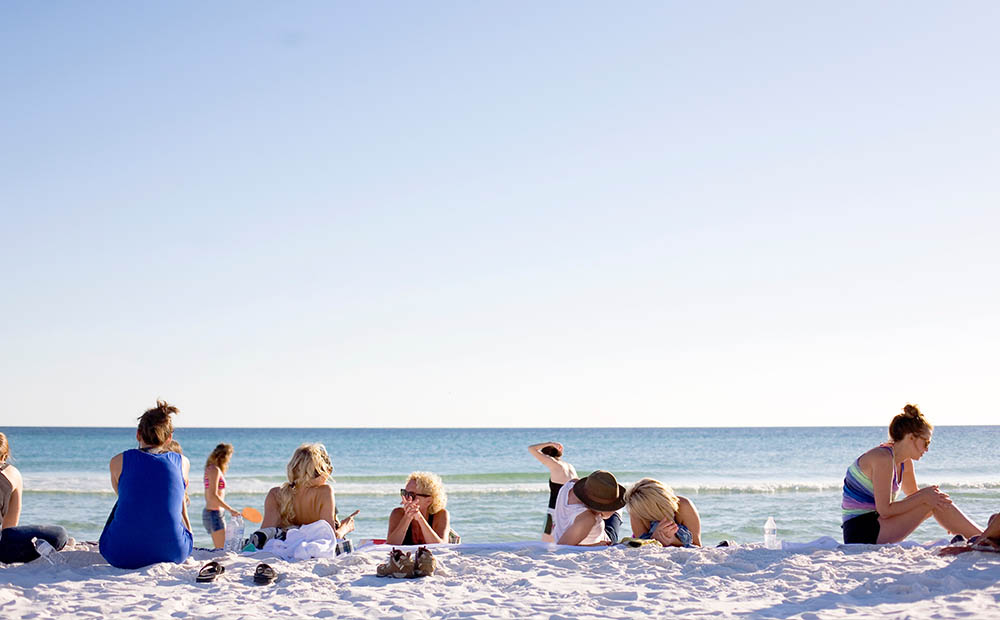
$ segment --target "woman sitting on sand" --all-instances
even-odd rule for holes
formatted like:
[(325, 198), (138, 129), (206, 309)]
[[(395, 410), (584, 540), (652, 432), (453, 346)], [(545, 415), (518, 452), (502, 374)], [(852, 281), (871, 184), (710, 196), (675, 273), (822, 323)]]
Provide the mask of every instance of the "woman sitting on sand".
[(224, 501), (226, 484), (225, 473), (234, 452), (233, 445), (223, 443), (217, 445), (207, 459), (204, 470), (205, 501), (206, 506), (203, 512), (203, 525), (212, 538), (214, 548), (222, 548), (225, 543), (226, 534), (223, 510), (230, 512), (233, 516), (241, 514)]
[[(279, 487), (271, 488), (265, 500), (265, 509), (260, 531), (270, 538), (280, 535), (280, 531), (325, 520), (333, 528), (336, 539), (341, 539), (355, 528), (353, 514), (339, 522), (335, 518), (336, 508), (333, 488), (327, 483), (333, 471), (331, 460), (324, 445), (319, 443), (299, 445), (286, 468), (288, 480)], [(264, 541), (255, 534), (253, 543), (261, 549)]]
[(2, 526), (0, 533), (0, 563), (28, 562), (40, 557), (31, 539), (35, 538), (48, 542), (57, 552), (66, 545), (69, 538), (65, 529), (60, 526), (18, 526), (21, 510), (21, 502), (23, 491), (23, 483), (21, 475), (17, 468), (7, 462), (10, 457), (10, 446), (5, 435), (0, 432), (0, 522)]
[(629, 512), (633, 537), (643, 539), (655, 539), (664, 546), (701, 546), (700, 532), (701, 526), (699, 514), (692, 502), (684, 497), (676, 496), (670, 488), (655, 479), (645, 478), (635, 483), (626, 493), (625, 498)]
[(559, 492), (556, 503), (553, 536), (558, 544), (586, 546), (596, 546), (613, 544), (618, 538), (617, 532), (610, 536), (605, 530), (605, 520), (610, 518), (625, 505), (625, 489), (610, 472), (599, 470), (581, 479), (568, 481)]
[(446, 508), (447, 498), (441, 478), (435, 474), (427, 472), (412, 472), (408, 478), (404, 488), (400, 489), (401, 499), (401, 506), (394, 509), (390, 514), (386, 543), (390, 545), (418, 545), (449, 542), (450, 522), (450, 514)]
[(113, 457), (110, 462), (111, 484), (118, 496), (118, 500), (109, 517), (100, 538), (99, 552), (112, 566), (129, 569), (139, 568), (160, 562), (182, 563), (192, 552), (192, 537), (185, 499), (190, 464), (187, 458), (168, 449), (174, 432), (171, 417), (178, 409), (162, 401), (157, 401), (157, 406), (144, 412), (140, 418), (136, 435), (140, 448), (128, 450)]
[[(929, 449), (933, 428), (915, 405), (907, 404), (901, 413), (894, 417), (889, 428), (889, 441), (861, 455), (848, 469), (844, 481), (842, 506), (843, 534), (845, 543), (879, 544), (901, 542), (931, 515), (950, 533), (962, 534), (967, 538), (980, 534), (982, 530), (954, 505), (948, 495), (940, 491), (936, 485), (917, 490), (913, 462), (919, 460)], [(896, 500), (897, 489), (902, 489), (906, 499)]]

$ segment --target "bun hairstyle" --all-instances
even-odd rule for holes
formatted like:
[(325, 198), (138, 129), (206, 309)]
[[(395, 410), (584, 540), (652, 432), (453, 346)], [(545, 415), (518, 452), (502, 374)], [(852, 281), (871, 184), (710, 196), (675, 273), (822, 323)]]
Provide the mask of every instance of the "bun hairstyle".
[(9, 457), (10, 452), (9, 445), (6, 437), (4, 433), (0, 432), (0, 462), (5, 462)]
[(206, 468), (210, 465), (215, 465), (224, 473), (227, 471), (229, 463), (234, 452), (234, 448), (232, 444), (220, 443), (213, 450), (206, 461)]
[(933, 430), (933, 426), (929, 423), (916, 405), (908, 403), (904, 407), (902, 413), (896, 415), (890, 424), (889, 429), (889, 436), (894, 441), (900, 441), (908, 434), (922, 434), (928, 431)]
[(541, 453), (554, 458), (560, 458), (563, 452), (554, 446), (549, 445), (544, 447), (540, 450)]
[(294, 453), (286, 468), (288, 480), (278, 489), (277, 497), (282, 525), (294, 525), (295, 513), (293, 502), (296, 490), (303, 488), (308, 482), (321, 475), (330, 475), (333, 471), (333, 467), (327, 451), (322, 443), (301, 444)]
[(146, 411), (139, 418), (138, 430), (140, 437), (145, 444), (158, 447), (163, 446), (168, 443), (174, 430), (170, 416), (178, 412), (178, 408), (158, 399), (157, 406)]

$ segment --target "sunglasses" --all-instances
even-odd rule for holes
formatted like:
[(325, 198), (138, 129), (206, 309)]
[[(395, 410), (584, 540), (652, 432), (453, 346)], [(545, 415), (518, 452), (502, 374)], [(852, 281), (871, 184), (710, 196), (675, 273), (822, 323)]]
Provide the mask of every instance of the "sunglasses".
[(417, 497), (426, 498), (432, 497), (430, 494), (426, 494), (411, 492), (404, 489), (400, 489), (400, 497), (407, 499), (416, 499)]

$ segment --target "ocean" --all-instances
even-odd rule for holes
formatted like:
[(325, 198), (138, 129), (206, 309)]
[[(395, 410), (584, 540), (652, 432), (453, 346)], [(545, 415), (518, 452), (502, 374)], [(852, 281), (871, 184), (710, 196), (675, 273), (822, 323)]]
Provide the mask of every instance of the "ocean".
[[(218, 442), (232, 443), (236, 450), (227, 475), (227, 502), (236, 507), (252, 506), (262, 511), (266, 491), (284, 481), (286, 463), (300, 442), (324, 442), (335, 465), (333, 486), (341, 516), (360, 508), (354, 539), (385, 537), (389, 511), (399, 503), (398, 491), (410, 471), (427, 469), (443, 476), (453, 525), (466, 542), (538, 540), (547, 504), (547, 470), (528, 453), (528, 444), (559, 440), (581, 476), (595, 469), (608, 469), (627, 485), (645, 476), (659, 479), (693, 501), (702, 517), (704, 544), (727, 540), (761, 542), (763, 523), (773, 515), (782, 539), (805, 541), (826, 535), (839, 538), (841, 486), (846, 467), (861, 453), (885, 440), (886, 427), (790, 428), (413, 429), (319, 429), (177, 428), (175, 435), (192, 464), (190, 510), (196, 546), (211, 546), (199, 516), (204, 506), (202, 472), (206, 456)], [(114, 454), (135, 446), (135, 428), (5, 427), (15, 464), (22, 472), (26, 487), (21, 524), (63, 524), (76, 539), (96, 541), (115, 499), (108, 475), (108, 461)], [(1000, 510), (1000, 426), (970, 427), (936, 427), (930, 451), (916, 465), (918, 486), (937, 484), (970, 516), (984, 526), (988, 515)], [(943, 529), (930, 519), (911, 538), (919, 541), (944, 538)]]

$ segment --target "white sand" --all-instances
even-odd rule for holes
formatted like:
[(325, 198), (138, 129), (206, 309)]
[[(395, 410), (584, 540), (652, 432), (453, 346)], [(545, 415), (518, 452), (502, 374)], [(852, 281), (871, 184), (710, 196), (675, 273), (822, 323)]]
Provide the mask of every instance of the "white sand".
[[(81, 544), (61, 554), (68, 563), (56, 567), (39, 560), (27, 565), (0, 566), (0, 618), (97, 617), (115, 615), (164, 618), (249, 617), (360, 617), (375, 618), (474, 617), (623, 618), (639, 616), (861, 617), (884, 616), (921, 618), (1000, 617), (1000, 554), (970, 553), (950, 558), (935, 557), (936, 548), (886, 546), (772, 551), (754, 545), (723, 549), (613, 549), (592, 550), (527, 543), (495, 545), (466, 545), (437, 548), (438, 574), (419, 580), (380, 579), (374, 575), (376, 565), (385, 559), (387, 548), (369, 546), (339, 558), (287, 563), (263, 552), (241, 556), (199, 551), (183, 565), (160, 564), (133, 572), (109, 567), (94, 549)], [(228, 568), (215, 584), (195, 584), (198, 567), (214, 556)], [(262, 587), (252, 584), (253, 568), (263, 559), (281, 573), (278, 582)]]

